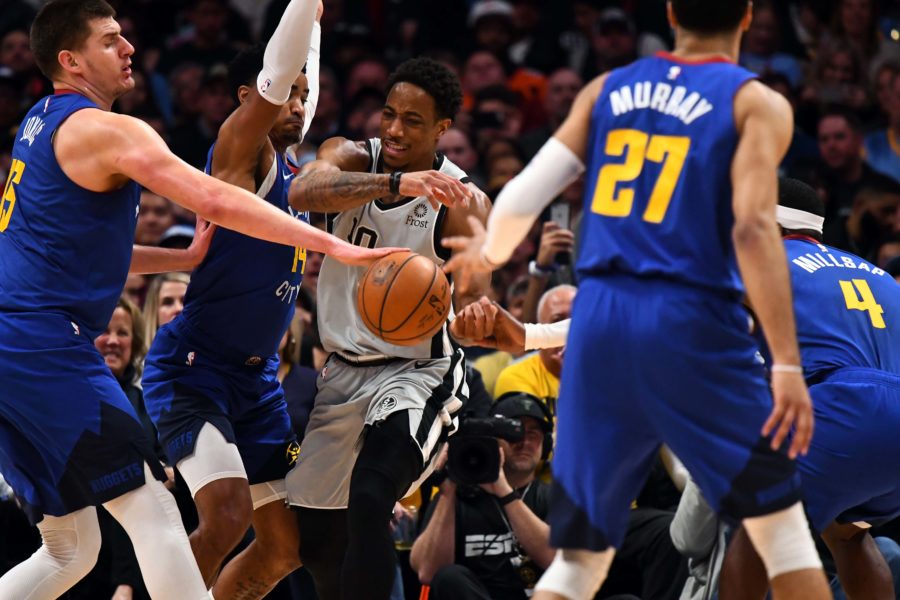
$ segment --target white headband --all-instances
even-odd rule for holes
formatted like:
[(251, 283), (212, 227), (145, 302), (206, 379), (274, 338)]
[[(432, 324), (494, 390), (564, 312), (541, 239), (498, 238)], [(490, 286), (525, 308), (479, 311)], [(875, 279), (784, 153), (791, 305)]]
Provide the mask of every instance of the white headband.
[(805, 211), (778, 205), (776, 208), (776, 215), (777, 221), (782, 228), (789, 230), (811, 230), (822, 234), (824, 222), (824, 217)]

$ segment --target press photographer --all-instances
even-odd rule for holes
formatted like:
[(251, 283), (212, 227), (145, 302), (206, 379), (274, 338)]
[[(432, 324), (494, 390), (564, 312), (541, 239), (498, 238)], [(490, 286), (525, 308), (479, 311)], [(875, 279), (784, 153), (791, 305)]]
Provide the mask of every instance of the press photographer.
[[(500, 451), (495, 480), (475, 486), (459, 485), (450, 477), (444, 480), (424, 519), (422, 532), (412, 547), (410, 562), (422, 582), (431, 585), (429, 600), (461, 599), (492, 600), (521, 600), (529, 596), (540, 575), (552, 560), (554, 553), (549, 544), (549, 527), (545, 521), (549, 505), (549, 486), (535, 478), (537, 466), (549, 452), (552, 444), (552, 419), (538, 399), (527, 394), (513, 393), (500, 398), (490, 412), (494, 415), (519, 420), (523, 430), (522, 441), (510, 442), (500, 437), (495, 438)], [(469, 474), (474, 475), (483, 460), (461, 460), (461, 464), (470, 465)], [(491, 430), (495, 435), (506, 434), (506, 429), (495, 425)], [(466, 433), (463, 425), (462, 434), (470, 441), (480, 436)], [(459, 479), (459, 469), (453, 468), (454, 478)]]

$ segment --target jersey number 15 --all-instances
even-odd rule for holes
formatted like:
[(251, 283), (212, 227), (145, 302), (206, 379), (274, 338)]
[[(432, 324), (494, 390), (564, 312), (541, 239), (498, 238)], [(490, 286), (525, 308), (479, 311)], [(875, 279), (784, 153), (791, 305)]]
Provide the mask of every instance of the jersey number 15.
[(691, 138), (680, 136), (649, 135), (639, 130), (621, 129), (608, 132), (605, 151), (608, 156), (625, 157), (624, 162), (619, 164), (607, 164), (600, 171), (593, 197), (591, 208), (594, 213), (611, 217), (625, 217), (631, 214), (634, 201), (635, 189), (623, 185), (617, 192), (617, 184), (633, 182), (640, 176), (647, 160), (663, 165), (643, 215), (643, 220), (657, 224), (663, 221), (681, 174), (691, 143)]

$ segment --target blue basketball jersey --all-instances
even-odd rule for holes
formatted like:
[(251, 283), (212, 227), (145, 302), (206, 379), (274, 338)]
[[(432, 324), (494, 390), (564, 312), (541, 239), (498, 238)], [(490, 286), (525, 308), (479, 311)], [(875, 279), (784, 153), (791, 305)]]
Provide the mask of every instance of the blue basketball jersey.
[(74, 112), (99, 106), (80, 94), (68, 93), (49, 96), (38, 102), (26, 115), (18, 132), (12, 155), (12, 164), (0, 204), (0, 313), (48, 312), (64, 315), (92, 339), (105, 329), (123, 288), (130, 264), (140, 193), (139, 186), (132, 182), (113, 192), (99, 193), (82, 188), (67, 177), (60, 167), (53, 148), (53, 139), (58, 127)]
[[(268, 357), (276, 353), (278, 345), (292, 318), (306, 261), (306, 250), (260, 240), (220, 227), (215, 233), (206, 259), (194, 271), (186, 294), (184, 308), (179, 320), (188, 325), (190, 334), (202, 336), (206, 346), (248, 356)], [(288, 191), (293, 175), (282, 157), (276, 154), (276, 160), (259, 193), (270, 204), (308, 223), (308, 213), (294, 211), (288, 203)], [(213, 146), (209, 152), (206, 171), (211, 172)]]
[(662, 53), (610, 72), (592, 112), (583, 223), (577, 270), (582, 277), (611, 272), (672, 279), (693, 285), (739, 294), (743, 291), (731, 238), (733, 226), (731, 164), (738, 140), (733, 113), (733, 100), (739, 88), (756, 75), (730, 62), (687, 62)]
[(786, 238), (785, 244), (790, 268), (799, 343), (805, 375), (810, 377), (841, 367), (864, 367), (900, 375), (900, 287), (889, 274), (854, 255), (819, 243), (811, 238), (798, 236)]

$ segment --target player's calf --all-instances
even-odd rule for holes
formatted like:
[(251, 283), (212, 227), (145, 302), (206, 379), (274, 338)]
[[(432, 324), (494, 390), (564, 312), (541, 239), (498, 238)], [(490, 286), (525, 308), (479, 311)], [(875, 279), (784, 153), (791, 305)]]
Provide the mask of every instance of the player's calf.
[(895, 594), (892, 574), (882, 554), (867, 528), (862, 528), (852, 524), (840, 524), (833, 522), (822, 534), (823, 539), (834, 557), (840, 583), (849, 600), (895, 600)]

